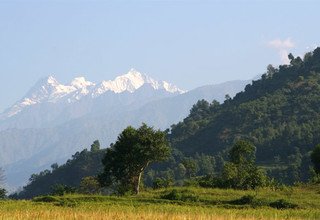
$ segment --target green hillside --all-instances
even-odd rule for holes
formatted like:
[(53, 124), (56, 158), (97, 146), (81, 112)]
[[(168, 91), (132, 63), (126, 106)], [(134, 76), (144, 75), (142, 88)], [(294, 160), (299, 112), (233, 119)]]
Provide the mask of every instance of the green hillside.
[(60, 166), (54, 164), (51, 166), (52, 170), (44, 170), (38, 174), (34, 174), (30, 177), (29, 182), (23, 189), (21, 192), (12, 195), (13, 198), (28, 199), (39, 195), (43, 195), (51, 193), (55, 190), (55, 187), (65, 188), (67, 187), (71, 192), (74, 188), (79, 187), (81, 180), (85, 177), (90, 176), (94, 176), (101, 172), (103, 168), (101, 161), (105, 154), (106, 150), (104, 149), (99, 149), (99, 144), (97, 148), (92, 147), (96, 145), (93, 144), (90, 151), (86, 150), (86, 149), (80, 152), (76, 152), (66, 163)]
[(312, 53), (307, 53), (302, 61), (301, 57), (294, 58), (290, 53), (289, 57), (291, 61), (291, 65), (283, 65), (276, 68), (269, 65), (266, 73), (262, 75), (261, 79), (254, 81), (245, 87), (245, 91), (238, 93), (232, 100), (227, 96), (225, 101), (221, 104), (215, 102), (209, 103), (205, 101), (200, 101), (190, 110), (190, 115), (181, 122), (172, 126), (171, 132), (169, 138), (173, 146), (177, 148), (187, 155), (194, 155), (195, 153), (216, 154), (228, 148), (238, 139), (245, 139), (253, 143), (257, 148), (257, 162), (270, 164), (275, 162), (282, 163), (286, 163), (291, 160), (289, 156), (300, 154), (308, 161), (308, 153), (314, 146), (320, 142), (320, 97), (320, 48), (316, 48)]

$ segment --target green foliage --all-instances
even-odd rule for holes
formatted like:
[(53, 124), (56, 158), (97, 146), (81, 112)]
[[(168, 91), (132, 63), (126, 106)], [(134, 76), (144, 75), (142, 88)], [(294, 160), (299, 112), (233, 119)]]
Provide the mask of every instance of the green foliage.
[(198, 196), (191, 193), (187, 191), (179, 191), (175, 189), (172, 190), (168, 192), (165, 192), (160, 198), (162, 199), (178, 201), (189, 202), (197, 202), (199, 201), (199, 197)]
[(58, 184), (59, 185), (68, 186), (74, 188), (78, 188), (82, 179), (88, 176), (95, 176), (104, 169), (103, 168), (101, 161), (106, 151), (105, 149), (94, 151), (87, 151), (86, 149), (80, 152), (76, 152), (64, 165), (59, 166), (55, 164), (51, 165), (52, 171), (48, 170), (43, 171), (38, 174), (34, 174), (30, 177), (28, 185), (25, 186), (22, 191), (11, 196), (12, 198), (27, 199), (37, 196), (42, 195), (50, 194), (52, 191), (52, 187)]
[(195, 159), (194, 161), (194, 159), (190, 157), (191, 158), (185, 158), (182, 162), (182, 163), (186, 170), (186, 175), (190, 178), (195, 176), (197, 172), (198, 168), (196, 161)]
[(243, 196), (239, 199), (234, 200), (230, 202), (231, 204), (240, 205), (249, 205), (253, 207), (258, 207), (266, 205), (266, 204), (263, 200), (259, 199), (258, 200), (255, 196), (251, 195), (245, 195)]
[(0, 200), (3, 199), (7, 198), (6, 197), (6, 193), (7, 193), (6, 189), (2, 188), (0, 188)]
[(100, 150), (100, 144), (99, 140), (95, 140), (91, 146), (90, 151), (95, 152)]
[(34, 197), (32, 200), (32, 201), (37, 202), (45, 202), (49, 203), (58, 202), (60, 201), (59, 198), (58, 198), (54, 196), (41, 196), (37, 197)]
[(201, 175), (210, 175), (214, 174), (215, 170), (215, 160), (214, 156), (207, 155), (203, 154), (197, 154), (196, 153), (195, 158), (197, 164), (198, 170), (197, 175), (203, 176)]
[(217, 178), (216, 176), (212, 175), (207, 175), (205, 176), (204, 176), (200, 178), (199, 178), (198, 182), (199, 186), (207, 188), (212, 188), (220, 186), (222, 186), (221, 179), (222, 178)]
[[(278, 69), (268, 65), (267, 73), (260, 79), (254, 81), (246, 86), (245, 91), (239, 93), (232, 99), (228, 99), (223, 104), (199, 102), (194, 106), (188, 117), (181, 122), (171, 127), (169, 138), (172, 145), (187, 156), (203, 153), (207, 155), (216, 155), (222, 152), (239, 139), (244, 139), (250, 141), (257, 147), (257, 162), (267, 166), (269, 174), (283, 182), (292, 184), (298, 181), (304, 181), (308, 180), (309, 153), (316, 144), (320, 143), (320, 114), (319, 110), (320, 104), (320, 47), (311, 52), (307, 54), (304, 59), (291, 56), (290, 65), (281, 65)], [(292, 158), (287, 156), (296, 154), (296, 148), (298, 148), (302, 159), (301, 163), (289, 164)], [(274, 157), (282, 160), (275, 162)]]
[(270, 203), (270, 207), (272, 207), (278, 209), (293, 209), (298, 208), (298, 205), (287, 201), (283, 199), (279, 199), (281, 200), (278, 200), (274, 202)]
[(66, 194), (76, 193), (74, 192), (76, 192), (76, 188), (61, 184), (56, 184), (52, 186), (52, 189), (51, 194), (54, 195), (62, 196)]
[(160, 178), (158, 177), (154, 180), (153, 185), (153, 189), (156, 189), (165, 188), (169, 187), (173, 185), (173, 180), (169, 178)]
[(196, 178), (192, 178), (184, 180), (183, 185), (183, 186), (190, 187), (188, 186), (198, 187), (199, 185), (199, 180)]
[(320, 174), (320, 144), (318, 144), (313, 150), (311, 154), (311, 160), (314, 166), (314, 169), (317, 174)]
[(79, 190), (77, 190), (81, 193), (88, 194), (93, 194), (98, 193), (101, 187), (99, 182), (97, 178), (92, 176), (88, 176), (83, 178), (80, 183)]
[(234, 164), (241, 165), (253, 164), (255, 161), (255, 152), (256, 150), (254, 146), (250, 143), (246, 141), (240, 140), (235, 143), (229, 152), (229, 156), (230, 162)]
[(102, 162), (104, 166), (104, 172), (99, 175), (100, 183), (105, 186), (109, 186), (117, 182), (117, 188), (123, 190), (125, 189), (130, 190), (138, 194), (139, 192), (139, 187), (142, 174), (146, 167), (152, 162), (165, 160), (170, 155), (170, 149), (166, 139), (166, 133), (159, 130), (155, 131), (152, 127), (148, 127), (145, 123), (140, 128), (136, 129), (130, 126), (123, 130), (123, 131), (118, 137), (116, 143), (108, 148), (105, 156)]
[(63, 200), (57, 203), (54, 204), (57, 206), (59, 206), (72, 208), (77, 207), (79, 204), (77, 202), (70, 200), (72, 201), (67, 200)]
[(255, 147), (247, 141), (240, 141), (236, 142), (232, 148), (229, 153), (230, 161), (225, 164), (222, 174), (222, 178), (221, 182), (223, 187), (239, 189), (254, 189), (258, 187), (265, 186), (267, 178), (262, 170), (258, 168), (255, 164)]

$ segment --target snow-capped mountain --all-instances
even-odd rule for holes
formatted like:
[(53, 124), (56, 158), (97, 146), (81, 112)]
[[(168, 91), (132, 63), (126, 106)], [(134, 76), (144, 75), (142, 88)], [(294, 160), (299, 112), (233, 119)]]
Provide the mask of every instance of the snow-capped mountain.
[(172, 94), (181, 94), (185, 92), (176, 86), (164, 81), (157, 81), (146, 75), (139, 72), (132, 68), (128, 73), (117, 77), (113, 80), (103, 81), (98, 84), (88, 81), (83, 77), (76, 78), (68, 85), (64, 85), (60, 83), (52, 76), (40, 80), (27, 94), (23, 99), (7, 110), (0, 116), (0, 119), (4, 119), (9, 118), (21, 112), (27, 107), (47, 102), (51, 103), (64, 102), (71, 103), (76, 102), (85, 97), (97, 98), (98, 97), (109, 91), (115, 93), (120, 93), (127, 92), (132, 93), (134, 92), (143, 86), (147, 85), (156, 90), (162, 90)]
[(143, 122), (156, 128), (165, 129), (178, 122), (187, 116), (192, 106), (200, 99), (205, 99), (211, 102), (214, 98), (222, 103), (226, 94), (233, 96), (244, 88), (250, 81), (234, 81), (216, 85), (205, 86), (186, 92), (173, 85), (164, 81), (157, 81), (146, 75), (132, 69), (127, 73), (117, 77), (113, 80), (103, 81), (99, 83), (91, 82), (82, 77), (75, 78), (72, 82), (67, 85), (61, 84), (52, 76), (39, 80), (29, 92), (19, 101), (1, 115), (0, 124), (0, 167), (5, 168), (8, 185), (17, 187), (25, 184), (30, 175), (50, 167), (53, 162), (63, 163), (75, 153), (89, 146), (97, 138), (105, 148), (112, 142), (116, 140), (117, 135), (128, 125), (139, 126)]
[(164, 90), (170, 93), (176, 93), (180, 94), (185, 92), (177, 87), (177, 86), (171, 84), (165, 81), (157, 81), (148, 76), (144, 74), (142, 74), (134, 69), (131, 69), (127, 74), (120, 76), (116, 77), (115, 80), (104, 81), (93, 91), (92, 96), (95, 97), (100, 95), (108, 91), (111, 91), (115, 93), (121, 93), (126, 91), (132, 93), (138, 89), (142, 86), (146, 84), (149, 84), (153, 89), (158, 90)]

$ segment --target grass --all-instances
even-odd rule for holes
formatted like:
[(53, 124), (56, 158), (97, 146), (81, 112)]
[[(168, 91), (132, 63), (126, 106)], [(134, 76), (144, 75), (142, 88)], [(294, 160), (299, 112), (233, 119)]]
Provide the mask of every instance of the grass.
[(269, 189), (261, 189), (257, 191), (226, 190), (218, 189), (211, 189), (188, 187), (184, 187), (155, 190), (147, 190), (136, 196), (127, 196), (123, 197), (95, 195), (84, 195), (74, 194), (74, 195), (38, 197), (31, 201), (4, 201), (0, 202), (0, 219), (112, 219), (150, 219), (154, 220), (171, 219), (215, 219), (219, 220), (252, 219), (320, 219), (320, 186), (310, 186), (308, 187), (302, 187), (286, 188), (280, 191), (273, 191)]

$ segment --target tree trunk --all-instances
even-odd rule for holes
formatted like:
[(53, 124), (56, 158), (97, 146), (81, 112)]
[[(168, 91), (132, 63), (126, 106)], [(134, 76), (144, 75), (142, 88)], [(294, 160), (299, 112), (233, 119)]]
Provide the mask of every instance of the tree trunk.
[(134, 190), (136, 194), (139, 194), (139, 189), (142, 173), (141, 171), (136, 179), (135, 177)]

